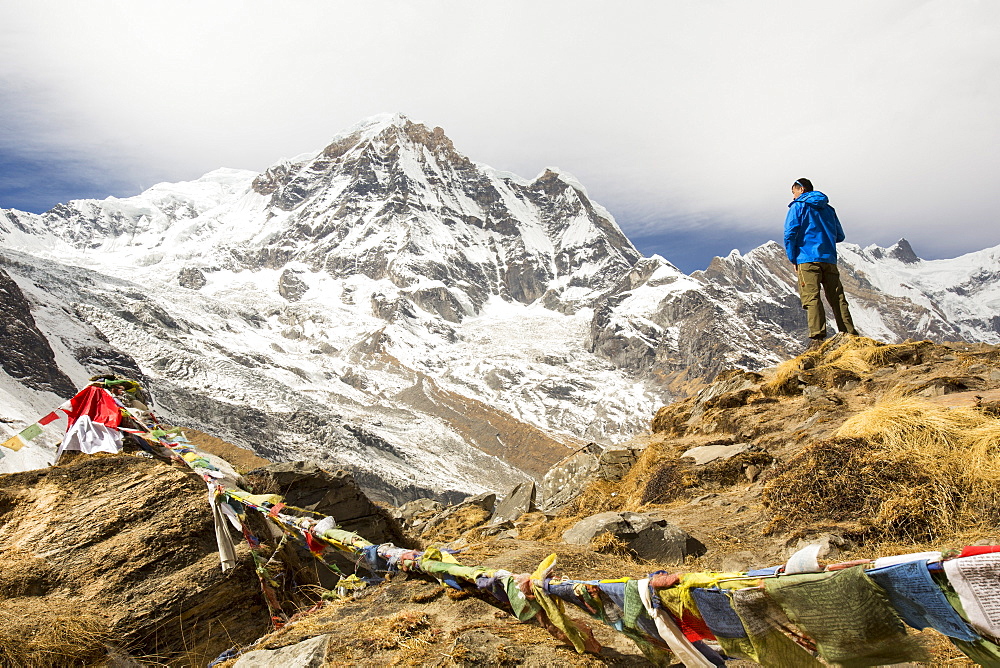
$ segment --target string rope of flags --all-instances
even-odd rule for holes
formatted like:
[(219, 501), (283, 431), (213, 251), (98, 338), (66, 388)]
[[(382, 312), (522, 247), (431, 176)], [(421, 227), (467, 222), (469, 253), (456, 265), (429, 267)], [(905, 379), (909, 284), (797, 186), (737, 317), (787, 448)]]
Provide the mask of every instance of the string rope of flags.
[[(324, 564), (323, 556), (330, 548), (348, 556), (371, 573), (364, 583), (355, 575), (342, 578), (343, 590), (378, 582), (397, 573), (422, 573), (458, 590), (471, 586), (508, 605), (520, 622), (535, 622), (580, 652), (597, 652), (601, 649), (590, 628), (566, 614), (567, 604), (626, 635), (654, 662), (665, 666), (675, 659), (690, 667), (724, 666), (726, 657), (749, 659), (765, 665), (820, 666), (823, 661), (855, 666), (921, 661), (926, 654), (905, 628), (932, 628), (949, 637), (960, 650), (981, 665), (1000, 666), (1000, 560), (1000, 546), (966, 547), (959, 551), (918, 553), (818, 566), (818, 546), (808, 546), (780, 566), (741, 573), (654, 573), (646, 578), (577, 580), (553, 576), (558, 560), (553, 553), (530, 574), (462, 565), (453, 552), (438, 546), (421, 551), (370, 542), (360, 535), (337, 528), (334, 518), (285, 505), (279, 495), (257, 495), (223, 483), (209, 460), (190, 445), (163, 435), (160, 440), (208, 482), (216, 503), (255, 549), (261, 544), (246, 528), (246, 511), (254, 510), (282, 531), (282, 541), (294, 540)], [(274, 592), (277, 582), (266, 581), (265, 596), (276, 625), (286, 621)], [(258, 563), (263, 584), (271, 574)]]
[[(959, 550), (925, 552), (819, 566), (817, 546), (810, 546), (793, 555), (786, 564), (747, 572), (653, 573), (645, 578), (575, 580), (556, 575), (557, 557), (550, 554), (531, 574), (463, 565), (452, 551), (439, 546), (420, 551), (398, 547), (390, 543), (376, 545), (357, 534), (338, 528), (334, 518), (286, 505), (278, 494), (252, 494), (239, 486), (239, 477), (225, 461), (198, 451), (178, 429), (167, 430), (155, 422), (147, 427), (137, 420), (141, 429), (119, 428), (163, 447), (162, 454), (184, 463), (207, 483), (223, 571), (235, 567), (235, 549), (228, 522), (248, 541), (274, 626), (288, 623), (276, 593), (279, 584), (270, 572), (281, 546), (294, 541), (329, 568), (324, 556), (330, 549), (348, 556), (369, 576), (343, 575), (338, 587), (342, 593), (388, 579), (399, 573), (422, 573), (456, 589), (473, 588), (494, 598), (523, 622), (535, 622), (580, 652), (599, 652), (601, 648), (588, 624), (568, 616), (567, 606), (628, 636), (652, 662), (665, 666), (675, 659), (690, 667), (724, 666), (727, 658), (740, 658), (771, 666), (868, 666), (925, 660), (925, 651), (906, 628), (931, 628), (948, 637), (956, 647), (979, 665), (1000, 667), (1000, 546), (970, 546)], [(247, 523), (247, 511), (254, 510), (278, 530), (281, 540), (269, 557)], [(126, 407), (121, 414), (135, 417)]]
[(43, 428), (61, 419), (65, 419), (69, 415), (68, 402), (61, 407), (47, 414), (41, 418), (35, 423), (29, 425), (0, 444), (0, 446), (14, 451), (18, 451), (43, 433)]

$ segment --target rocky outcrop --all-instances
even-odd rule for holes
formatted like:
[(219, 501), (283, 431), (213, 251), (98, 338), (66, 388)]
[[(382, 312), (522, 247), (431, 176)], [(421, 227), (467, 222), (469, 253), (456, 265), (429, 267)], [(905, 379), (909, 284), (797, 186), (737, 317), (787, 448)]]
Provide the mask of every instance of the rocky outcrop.
[[(242, 563), (227, 575), (222, 574), (204, 482), (185, 469), (175, 468), (166, 463), (127, 455), (66, 458), (64, 464), (50, 469), (0, 476), (0, 599), (29, 601), (40, 616), (51, 606), (71, 601), (78, 610), (99, 610), (120, 652), (137, 656), (175, 657), (187, 651), (210, 658), (235, 643), (247, 643), (266, 631), (268, 625), (259, 585), (245, 546), (237, 548)], [(218, 634), (219, 619), (225, 619), (226, 633)], [(183, 627), (183, 633), (164, 632)]]
[(392, 542), (403, 546), (406, 542), (397, 523), (392, 519), (387, 511), (370, 500), (347, 471), (326, 471), (315, 462), (294, 461), (269, 465), (249, 472), (245, 476), (257, 493), (281, 494), (286, 504), (314, 513), (334, 517), (341, 528), (359, 534), (376, 543)]
[(485, 493), (469, 497), (446, 507), (435, 501), (428, 499), (417, 499), (389, 511), (390, 515), (397, 520), (408, 534), (421, 537), (431, 535), (438, 541), (454, 539), (468, 529), (483, 525), (490, 517), (496, 506), (496, 495), (492, 493)]
[(680, 528), (671, 524), (658, 513), (605, 512), (581, 520), (563, 534), (563, 540), (569, 544), (587, 545), (604, 534), (610, 534), (623, 543), (632, 551), (641, 558), (663, 563), (682, 563), (687, 556), (700, 556), (706, 553), (705, 545)]
[(610, 482), (620, 481), (636, 463), (642, 448), (638, 446), (615, 446), (602, 448), (596, 444), (592, 443), (552, 467), (543, 479), (539, 488), (541, 499), (539, 508), (546, 512), (553, 512), (561, 508), (577, 497), (591, 484), (598, 479)]
[(178, 284), (182, 287), (194, 290), (198, 290), (204, 287), (208, 283), (204, 273), (200, 269), (192, 267), (183, 267), (178, 274)]
[(298, 301), (309, 289), (308, 285), (293, 271), (286, 268), (282, 273), (279, 279), (278, 286), (278, 292), (282, 297), (291, 302)]
[(595, 446), (586, 448), (569, 456), (551, 468), (545, 476), (539, 486), (540, 508), (547, 511), (552, 511), (565, 505), (578, 496), (592, 481), (600, 467), (599, 460), (601, 449)]
[(73, 383), (58, 366), (53, 350), (45, 336), (39, 330), (31, 313), (31, 308), (19, 287), (5, 270), (0, 267), (0, 337), (3, 341), (3, 351), (0, 355), (0, 367), (8, 375), (32, 389), (51, 392), (63, 398), (70, 398), (76, 391)]
[(496, 505), (490, 517), (490, 524), (496, 525), (517, 520), (523, 515), (536, 509), (535, 502), (536, 490), (534, 482), (529, 481), (519, 484), (511, 489), (502, 501)]

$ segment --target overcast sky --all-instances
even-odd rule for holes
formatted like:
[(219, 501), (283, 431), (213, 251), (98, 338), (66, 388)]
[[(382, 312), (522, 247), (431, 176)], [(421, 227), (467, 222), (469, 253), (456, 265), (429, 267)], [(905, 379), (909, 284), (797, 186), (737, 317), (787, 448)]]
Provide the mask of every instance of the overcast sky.
[(477, 2), (473, 0), (400, 2), (308, 0), (270, 1), (0, 0), (0, 207), (42, 211), (71, 198), (133, 195), (161, 180), (189, 180), (220, 166), (260, 170), (284, 157), (321, 148), (338, 132), (373, 114), (397, 111), (444, 130), (471, 159), (531, 178), (551, 164), (576, 175), (646, 255), (659, 253), (687, 271), (705, 267), (711, 258), (779, 238), (792, 180), (808, 176), (837, 209), (851, 242), (888, 246), (905, 236), (922, 258), (941, 258), (1000, 244), (995, 198), (1000, 176), (1000, 5), (996, 0), (861, 1), (709, 0)]

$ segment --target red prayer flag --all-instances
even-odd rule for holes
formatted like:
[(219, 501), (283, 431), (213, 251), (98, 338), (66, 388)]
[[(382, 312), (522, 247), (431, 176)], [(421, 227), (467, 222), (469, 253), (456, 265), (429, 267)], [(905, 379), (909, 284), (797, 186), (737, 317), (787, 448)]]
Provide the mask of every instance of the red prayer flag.
[(53, 411), (38, 420), (38, 424), (44, 426), (49, 424), (55, 421), (60, 417), (57, 412)]
[(1000, 546), (993, 545), (995, 546), (966, 546), (958, 556), (961, 557), (966, 557), (983, 554), (996, 552), (1000, 552)]
[(93, 386), (88, 386), (82, 390), (70, 400), (71, 407), (68, 413), (68, 430), (80, 416), (87, 415), (93, 422), (103, 424), (112, 428), (118, 428), (121, 420), (120, 410), (111, 393), (104, 389)]

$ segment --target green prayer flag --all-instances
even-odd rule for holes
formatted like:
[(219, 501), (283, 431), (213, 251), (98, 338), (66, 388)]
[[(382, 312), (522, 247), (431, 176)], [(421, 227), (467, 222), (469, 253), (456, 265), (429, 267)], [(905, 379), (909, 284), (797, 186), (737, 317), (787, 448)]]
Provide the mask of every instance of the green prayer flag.
[(533, 601), (526, 598), (513, 577), (509, 576), (503, 580), (504, 587), (507, 594), (512, 609), (515, 615), (520, 621), (525, 622), (534, 618), (540, 609), (539, 605)]
[(822, 658), (845, 668), (859, 668), (875, 665), (925, 661), (927, 655), (917, 641), (906, 634), (905, 627), (892, 607), (884, 590), (865, 574), (862, 565), (840, 571), (792, 575), (767, 579), (764, 583), (767, 594), (773, 598), (793, 622), (816, 641), (818, 652)]
[(640, 614), (645, 613), (645, 608), (640, 597), (638, 590), (639, 581), (634, 579), (628, 581), (625, 585), (623, 620), (625, 627), (632, 629), (637, 628), (637, 620)]
[(36, 423), (29, 426), (22, 430), (18, 435), (26, 441), (32, 440), (41, 434), (42, 432), (41, 426)]
[(756, 588), (748, 588), (734, 591), (732, 597), (732, 607), (743, 623), (748, 635), (749, 644), (741, 644), (736, 647), (729, 646), (744, 653), (747, 658), (765, 666), (780, 666), (784, 668), (820, 668), (823, 664), (793, 638), (802, 635), (776, 603), (763, 590)]

